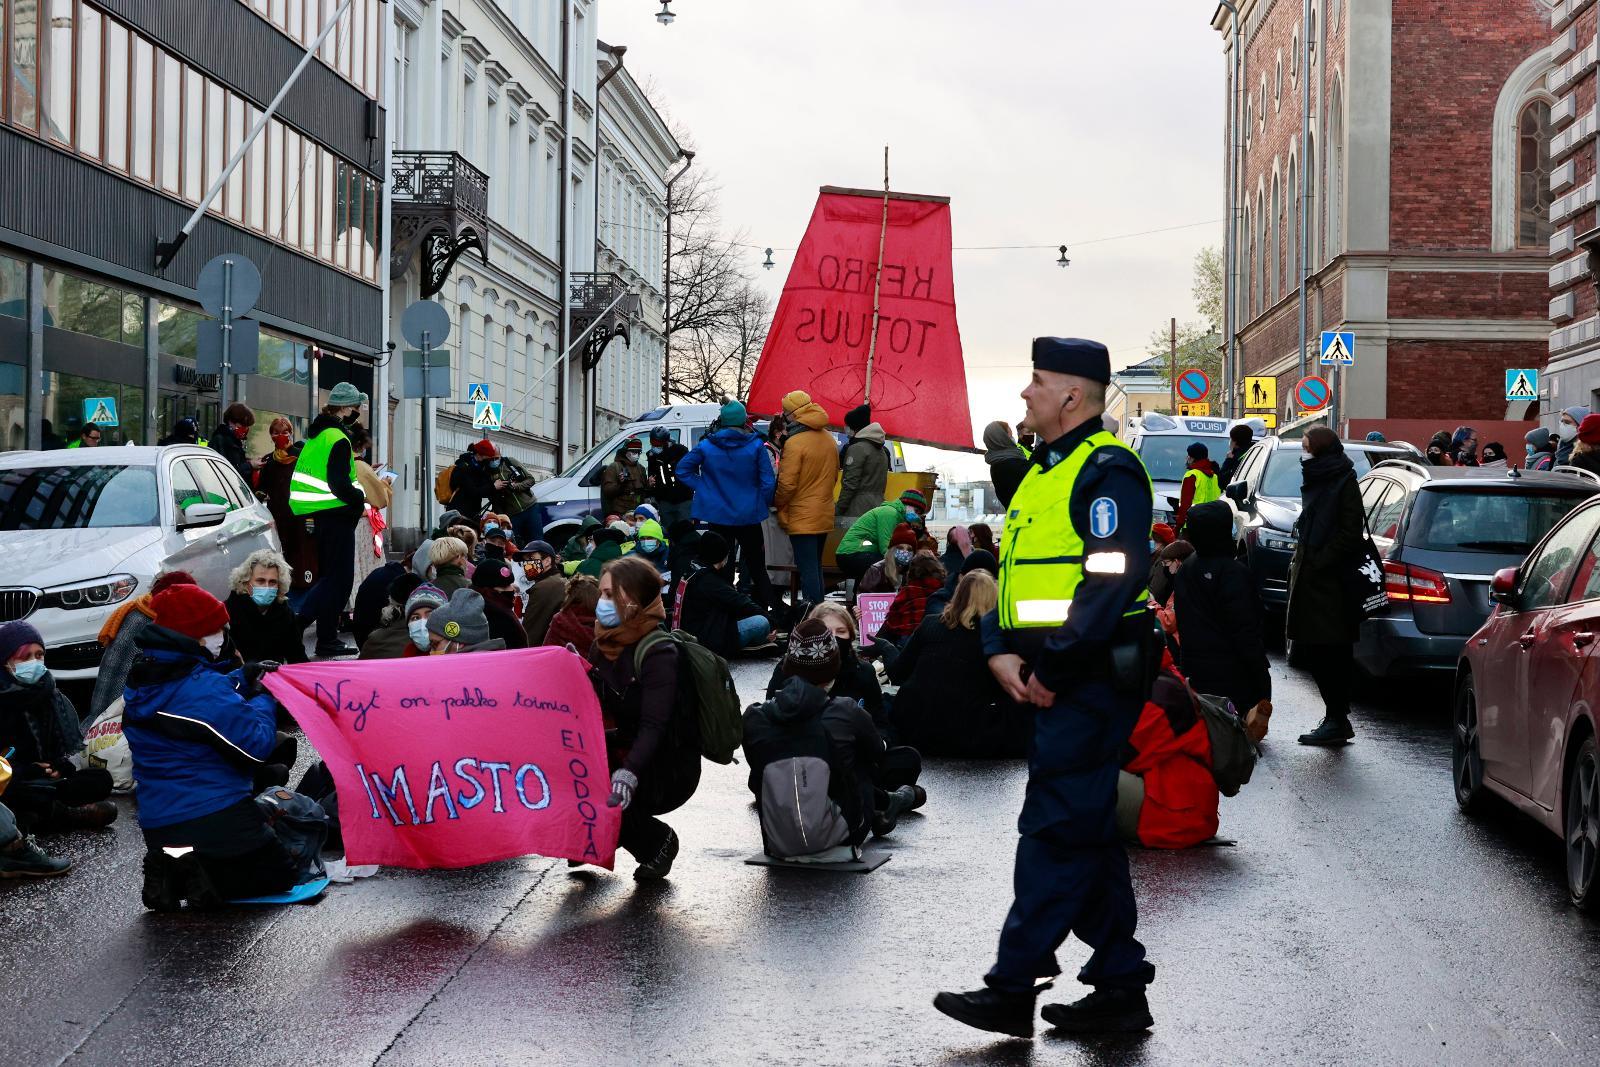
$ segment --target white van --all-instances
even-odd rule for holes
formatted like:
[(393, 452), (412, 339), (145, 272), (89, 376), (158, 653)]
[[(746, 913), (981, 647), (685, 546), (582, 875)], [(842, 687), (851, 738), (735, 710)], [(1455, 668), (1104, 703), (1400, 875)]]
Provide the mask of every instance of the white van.
[(1212, 462), (1220, 466), (1230, 447), (1229, 432), (1234, 425), (1244, 423), (1251, 425), (1256, 437), (1263, 436), (1264, 427), (1260, 419), (1230, 420), (1226, 418), (1175, 416), (1149, 412), (1128, 428), (1128, 443), (1140, 456), (1152, 480), (1154, 488), (1153, 523), (1172, 523), (1174, 511), (1173, 501), (1179, 496), (1188, 458), (1188, 447), (1198, 441), (1206, 446)]

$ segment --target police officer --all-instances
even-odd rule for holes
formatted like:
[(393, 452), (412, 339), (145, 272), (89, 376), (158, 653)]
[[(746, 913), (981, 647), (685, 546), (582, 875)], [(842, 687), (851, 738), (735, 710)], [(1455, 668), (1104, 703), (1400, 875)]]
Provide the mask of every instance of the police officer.
[(364, 511), (365, 497), (357, 481), (354, 454), (348, 434), (368, 397), (348, 382), (340, 382), (330, 392), (327, 404), (309, 427), (306, 442), (296, 462), (290, 485), (290, 508), (296, 517), (313, 516), (318, 578), (299, 609), (303, 622), (314, 617), (317, 627), (316, 654), (323, 658), (353, 655), (358, 651), (338, 638), (340, 617), (354, 583), (355, 531)]
[(1111, 371), (1108, 350), (1096, 341), (1040, 337), (1033, 342), (1033, 376), (1022, 396), (1038, 440), (1030, 470), (1010, 503), (1001, 539), (1000, 606), (983, 619), (984, 646), (993, 673), (1012, 698), (1037, 708), (1014, 876), (1015, 899), (1000, 936), (998, 959), (978, 992), (938, 994), (936, 1008), (973, 1027), (1023, 1037), (1032, 1036), (1035, 998), (1059, 972), (1054, 951), (1073, 933), (1095, 950), (1077, 977), (1094, 991), (1074, 1003), (1046, 1005), (1042, 1017), (1058, 1029), (1082, 1032), (1143, 1030), (1153, 1024), (1143, 992), (1155, 973), (1135, 935), (1136, 912), (1127, 859), (1115, 822), (1116, 785), (1123, 752), (1154, 678), (1159, 653), (1144, 591), (1153, 495), (1150, 479), (1137, 455), (1103, 429), (1102, 416)]

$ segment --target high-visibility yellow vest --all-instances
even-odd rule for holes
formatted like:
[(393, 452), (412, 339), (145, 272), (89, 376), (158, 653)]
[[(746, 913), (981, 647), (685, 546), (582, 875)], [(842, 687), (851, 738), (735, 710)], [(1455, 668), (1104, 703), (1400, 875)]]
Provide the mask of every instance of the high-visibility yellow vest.
[(1192, 467), (1184, 474), (1184, 481), (1194, 480), (1193, 494), (1191, 506), (1195, 506), (1220, 499), (1221, 495), (1221, 490), (1217, 477)]
[[(289, 501), (292, 514), (308, 515), (346, 505), (332, 492), (327, 479), (331, 450), (338, 441), (349, 442), (345, 433), (337, 427), (328, 427), (306, 443), (297, 459), (291, 478)], [(349, 474), (352, 484), (356, 482), (357, 472), (352, 448)]]
[[(1055, 628), (1065, 622), (1073, 599), (1085, 573), (1085, 540), (1071, 520), (1070, 504), (1075, 482), (1093, 453), (1100, 448), (1120, 448), (1138, 458), (1136, 454), (1109, 432), (1099, 431), (1082, 441), (1066, 459), (1046, 469), (1038, 465), (1031, 467), (1012, 499), (1002, 530), (999, 587), (999, 619), (1003, 629)], [(1125, 614), (1143, 613), (1148, 594), (1141, 594)], [(1143, 566), (1143, 560), (1125, 560), (1124, 566)]]

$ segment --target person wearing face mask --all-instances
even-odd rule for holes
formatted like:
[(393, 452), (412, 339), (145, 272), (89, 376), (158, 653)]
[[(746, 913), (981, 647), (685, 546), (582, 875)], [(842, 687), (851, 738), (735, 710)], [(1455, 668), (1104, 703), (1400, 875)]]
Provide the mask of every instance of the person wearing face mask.
[(504, 650), (504, 640), (492, 636), (484, 598), (477, 589), (457, 589), (446, 604), (433, 610), (427, 617), (425, 625), (429, 640), (428, 655), (441, 655)]
[(316, 563), (315, 549), (306, 530), (305, 520), (294, 513), (290, 501), (292, 478), (300, 449), (295, 445), (293, 423), (281, 416), (273, 419), (268, 428), (273, 449), (259, 460), (255, 486), (259, 495), (263, 496), (274, 520), (280, 543), (297, 580), (308, 583), (312, 580)]
[(670, 546), (660, 523), (656, 520), (647, 518), (642, 521), (636, 531), (634, 545), (629, 555), (645, 559), (662, 573), (664, 582), (670, 584), (672, 579), (669, 561), (670, 557)]
[(1547, 471), (1556, 465), (1555, 456), (1557, 445), (1556, 436), (1547, 428), (1539, 427), (1528, 432), (1525, 436), (1525, 461), (1522, 468), (1532, 471)]
[(868, 568), (859, 579), (856, 590), (857, 594), (868, 593), (897, 592), (902, 584), (904, 573), (916, 554), (917, 532), (908, 524), (902, 523), (895, 528), (883, 557)]
[(253, 796), (272, 762), (290, 757), (287, 743), (275, 732), (276, 701), (259, 686), (261, 674), (276, 664), (252, 665), (228, 672), (217, 662), (229, 620), (225, 605), (195, 585), (169, 587), (153, 599), (157, 620), (137, 638), (141, 653), (128, 678), (123, 728), (132, 756), (138, 799), (138, 818), (145, 842), (143, 901), (148, 909), (171, 912), (186, 900), (190, 907), (214, 907), (229, 899), (282, 892), (296, 884), (300, 865), (279, 840)]
[(1451, 436), (1450, 455), (1456, 466), (1478, 466), (1478, 437), (1475, 428), (1463, 425), (1457, 428)]
[(536, 540), (524, 548), (521, 558), (529, 583), (524, 598), (523, 626), (529, 647), (541, 646), (553, 619), (560, 608), (566, 593), (566, 582), (561, 573), (556, 553), (551, 545), (541, 540)]
[(647, 481), (650, 496), (659, 510), (658, 520), (668, 532), (676, 523), (690, 518), (693, 493), (689, 486), (677, 477), (676, 465), (688, 455), (687, 447), (673, 440), (668, 428), (658, 426), (651, 430), (647, 464)]
[(104, 648), (97, 673), (89, 713), (82, 721), (92, 724), (112, 703), (123, 698), (126, 679), (137, 654), (135, 640), (139, 632), (154, 621), (153, 597), (173, 584), (196, 584), (192, 576), (186, 571), (169, 571), (158, 575), (145, 595), (125, 601), (109, 614), (96, 639)]
[(880, 640), (898, 644), (910, 636), (922, 622), (926, 612), (929, 598), (943, 588), (946, 576), (943, 565), (934, 556), (917, 554), (905, 569), (905, 578), (877, 635)]
[(648, 487), (648, 476), (642, 463), (643, 444), (637, 437), (629, 437), (618, 450), (615, 459), (603, 469), (601, 479), (602, 510), (607, 514), (623, 515), (634, 510), (643, 500)]
[(870, 566), (883, 558), (890, 545), (890, 540), (897, 527), (903, 523), (915, 527), (920, 527), (927, 512), (926, 498), (919, 490), (908, 489), (894, 501), (886, 502), (865, 512), (849, 528), (843, 536), (836, 551), (837, 564), (847, 577), (859, 581)]
[[(667, 877), (680, 848), (677, 834), (657, 816), (676, 810), (690, 799), (700, 783), (701, 757), (696, 728), (678, 725), (679, 659), (676, 644), (659, 633), (667, 615), (660, 595), (661, 577), (651, 564), (635, 557), (610, 562), (600, 578), (594, 641), (588, 655), (593, 683), (607, 724), (606, 745), (612, 773), (608, 805), (623, 809), (618, 845), (638, 862), (634, 876), (637, 881), (658, 881)], [(694, 715), (694, 708), (683, 708), (681, 714)]]
[(1508, 462), (1505, 448), (1500, 442), (1488, 442), (1482, 447), (1480, 462), (1480, 468), (1487, 469), (1498, 469), (1503, 470), (1507, 468)]
[(673, 629), (680, 628), (695, 636), (699, 642), (725, 658), (731, 658), (744, 649), (764, 645), (771, 635), (772, 627), (756, 600), (737, 591), (730, 580), (731, 547), (727, 539), (713, 530), (701, 535), (695, 559), (688, 574), (681, 578), (676, 591)]
[(112, 790), (112, 776), (103, 768), (78, 769), (72, 758), (85, 748), (78, 713), (46, 667), (43, 638), (31, 624), (16, 620), (0, 627), (0, 745), (0, 756), (8, 753), (13, 776), (5, 791), (5, 799), (23, 833), (47, 832), (104, 827), (115, 820), (119, 809), (107, 800)]
[(503, 560), (487, 559), (474, 570), (471, 588), (482, 596), (491, 638), (500, 640), (505, 648), (525, 648), (528, 643), (527, 636), (516, 615), (515, 606), (516, 585), (512, 566)]
[(298, 609), (303, 620), (316, 622), (316, 656), (323, 658), (353, 655), (357, 650), (343, 643), (339, 636), (340, 618), (354, 584), (355, 530), (367, 503), (358, 481), (355, 454), (347, 432), (356, 422), (368, 397), (348, 382), (340, 382), (330, 391), (327, 404), (311, 425), (307, 441), (296, 462), (289, 498), (294, 515), (314, 519), (317, 579)]
[(302, 631), (287, 599), (292, 577), (282, 556), (273, 550), (263, 549), (250, 554), (230, 575), (231, 590), (226, 602), (234, 644), (244, 662), (276, 661), (282, 663), (300, 663), (306, 660)]
[(1590, 413), (1590, 408), (1579, 405), (1563, 409), (1555, 431), (1560, 441), (1555, 450), (1554, 465), (1565, 465), (1570, 464), (1581, 424)]
[(215, 430), (209, 443), (212, 449), (222, 455), (239, 474), (246, 485), (254, 485), (256, 465), (245, 452), (244, 444), (255, 421), (254, 412), (245, 404), (235, 402), (224, 410), (221, 422)]
[[(406, 604), (413, 594), (425, 583), (416, 573), (405, 571), (391, 581), (385, 591), (385, 602), (380, 611), (377, 624), (362, 644), (360, 658), (364, 660), (402, 658), (412, 643), (406, 612)], [(441, 593), (437, 601), (443, 604), (444, 598)], [(426, 638), (424, 633), (422, 647), (426, 647)]]

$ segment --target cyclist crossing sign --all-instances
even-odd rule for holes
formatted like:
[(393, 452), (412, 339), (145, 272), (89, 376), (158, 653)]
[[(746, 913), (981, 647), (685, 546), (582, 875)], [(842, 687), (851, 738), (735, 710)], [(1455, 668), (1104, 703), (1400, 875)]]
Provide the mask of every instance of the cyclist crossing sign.
[(1505, 370), (1505, 380), (1506, 384), (1505, 397), (1506, 401), (1536, 401), (1538, 397), (1539, 370), (1532, 368), (1519, 369), (1511, 368)]
[(476, 401), (474, 405), (473, 428), (480, 430), (496, 430), (501, 429), (502, 412), (503, 406), (502, 402)]
[(1321, 346), (1320, 365), (1354, 366), (1355, 358), (1355, 338), (1352, 332), (1335, 332), (1331, 331), (1321, 334)]

